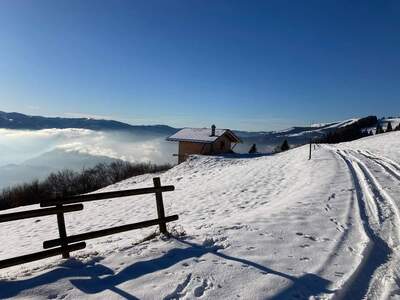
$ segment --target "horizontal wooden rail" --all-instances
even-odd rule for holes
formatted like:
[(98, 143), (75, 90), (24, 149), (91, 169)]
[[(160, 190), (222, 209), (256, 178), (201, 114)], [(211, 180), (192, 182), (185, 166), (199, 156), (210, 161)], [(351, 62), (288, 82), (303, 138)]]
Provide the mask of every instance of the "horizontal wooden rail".
[[(173, 216), (168, 216), (163, 219), (155, 219), (136, 223), (110, 228), (105, 229), (82, 234), (72, 235), (65, 238), (66, 243), (72, 243), (84, 240), (92, 239), (97, 238), (104, 236), (122, 232), (143, 228), (155, 225), (162, 223), (165, 223), (173, 221), (178, 220), (178, 215), (171, 215)], [(50, 248), (61, 245), (61, 239), (56, 239), (50, 240), (43, 242), (43, 248)]]
[(30, 254), (3, 260), (0, 261), (0, 269), (2, 268), (6, 268), (12, 266), (30, 262), (42, 259), (61, 254), (65, 251), (71, 252), (74, 251), (83, 249), (87, 246), (85, 242), (81, 242), (75, 244), (69, 245), (65, 247), (61, 247), (43, 251)]
[(1, 214), (0, 217), (0, 223), (12, 221), (17, 220), (32, 218), (36, 217), (52, 215), (59, 213), (63, 213), (72, 212), (76, 211), (83, 210), (83, 205), (81, 204), (73, 204), (75, 205), (71, 205), (60, 207), (52, 208), (48, 208), (32, 210), (18, 212), (5, 214)]
[(67, 204), (92, 201), (107, 199), (122, 197), (137, 195), (149, 194), (159, 192), (163, 192), (174, 191), (174, 186), (170, 185), (168, 186), (154, 187), (135, 189), (128, 190), (99, 193), (89, 194), (66, 197), (60, 199), (46, 200), (41, 202), (40, 205), (42, 207), (46, 207), (53, 206), (61, 204)]

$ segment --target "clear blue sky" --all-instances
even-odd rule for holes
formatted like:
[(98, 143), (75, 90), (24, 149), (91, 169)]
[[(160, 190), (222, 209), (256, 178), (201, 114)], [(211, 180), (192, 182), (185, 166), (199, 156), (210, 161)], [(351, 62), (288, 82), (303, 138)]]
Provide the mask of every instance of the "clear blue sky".
[(351, 1), (347, 0), (285, 1), (202, 1), (198, 0), (166, 1), (111, 1), (1, 0), (0, 5), (0, 110), (52, 116), (98, 116), (126, 121), (133, 124), (149, 124), (162, 123), (174, 126), (207, 126), (214, 122), (220, 127), (253, 130), (268, 130), (321, 121), (327, 121), (371, 114), (381, 116), (400, 115), (400, 1)]

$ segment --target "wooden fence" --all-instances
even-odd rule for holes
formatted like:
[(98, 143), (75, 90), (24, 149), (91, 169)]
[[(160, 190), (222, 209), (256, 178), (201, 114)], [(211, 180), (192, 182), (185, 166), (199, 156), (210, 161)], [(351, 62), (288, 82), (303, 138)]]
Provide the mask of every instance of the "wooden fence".
[[(168, 222), (178, 220), (178, 215), (165, 216), (162, 193), (174, 190), (174, 186), (170, 185), (166, 186), (161, 185), (160, 178), (156, 177), (153, 181), (154, 186), (152, 187), (119, 191), (90, 194), (47, 200), (40, 203), (41, 209), (30, 210), (0, 215), (0, 223), (51, 215), (56, 215), (59, 235), (59, 238), (54, 239), (43, 242), (43, 248), (48, 250), (33, 253), (3, 260), (0, 260), (0, 269), (42, 259), (61, 254), (63, 258), (68, 258), (70, 252), (86, 248), (86, 243), (83, 241), (126, 231), (158, 225), (161, 233), (168, 234), (166, 224)], [(85, 202), (124, 197), (135, 195), (143, 195), (146, 194), (155, 194), (157, 211), (158, 218), (141, 222), (104, 229), (75, 235), (67, 235), (64, 214), (77, 211), (83, 210), (84, 206), (81, 202)]]

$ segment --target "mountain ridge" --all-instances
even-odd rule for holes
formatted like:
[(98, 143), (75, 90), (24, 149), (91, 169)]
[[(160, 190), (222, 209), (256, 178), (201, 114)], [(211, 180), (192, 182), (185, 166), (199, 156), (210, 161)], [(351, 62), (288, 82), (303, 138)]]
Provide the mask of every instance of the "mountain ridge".
[(57, 129), (74, 128), (80, 128), (93, 130), (97, 131), (102, 130), (108, 131), (115, 130), (130, 131), (128, 132), (144, 135), (162, 135), (175, 133), (178, 129), (165, 125), (132, 125), (118, 121), (113, 120), (86, 118), (75, 118), (53, 117), (33, 116), (15, 112), (8, 112), (0, 111), (0, 128), (8, 129), (27, 130), (35, 130), (55, 128)]
[[(35, 130), (55, 128), (57, 129), (74, 128), (79, 128), (97, 131), (123, 131), (128, 132), (146, 137), (166, 137), (177, 132), (181, 128), (176, 128), (166, 125), (132, 125), (122, 122), (114, 120), (87, 118), (44, 117), (42, 116), (31, 116), (16, 112), (6, 112), (0, 111), (0, 128), (8, 129), (27, 130)], [(306, 143), (311, 139), (320, 138), (328, 133), (337, 129), (351, 124), (364, 118), (353, 118), (345, 120), (318, 124), (314, 124), (307, 126), (294, 126), (285, 130), (275, 131), (255, 131), (233, 130), (237, 135), (241, 137), (245, 144), (252, 144), (269, 145), (281, 143), (284, 139), (288, 140), (290, 144), (302, 144)], [(384, 118), (378, 120), (384, 123)]]

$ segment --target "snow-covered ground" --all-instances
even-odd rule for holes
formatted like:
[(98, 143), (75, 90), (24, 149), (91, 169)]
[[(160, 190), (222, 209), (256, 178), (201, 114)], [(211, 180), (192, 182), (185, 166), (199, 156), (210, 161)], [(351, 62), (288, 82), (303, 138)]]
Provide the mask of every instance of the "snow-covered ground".
[[(353, 119), (349, 119), (344, 121), (340, 121), (332, 123), (328, 123), (314, 124), (310, 125), (309, 130), (304, 130), (299, 132), (287, 134), (287, 137), (296, 137), (308, 135), (313, 134), (318, 134), (323, 135), (330, 131), (350, 125), (358, 121), (360, 119), (355, 118)], [(289, 133), (294, 128), (291, 128), (284, 131), (281, 132), (283, 133)]]
[[(87, 241), (87, 248), (72, 254), (75, 259), (63, 260), (57, 257), (1, 270), (0, 298), (47, 299), (68, 299), (87, 298), (110, 299), (193, 299), (198, 297), (208, 299), (289, 299), (320, 298), (359, 299), (365, 295), (369, 298), (400, 298), (399, 250), (400, 162), (400, 132), (393, 132), (337, 145), (322, 145), (314, 147), (312, 160), (308, 160), (308, 146), (300, 147), (281, 154), (251, 158), (195, 157), (161, 175), (161, 183), (175, 185), (176, 191), (164, 194), (167, 215), (178, 214), (179, 220), (168, 225), (174, 237), (169, 239), (154, 234), (156, 229), (149, 228)], [(156, 216), (154, 195), (146, 195), (87, 203), (84, 211), (66, 214), (67, 232), (72, 234), (149, 219)], [(42, 241), (57, 237), (55, 216), (1, 224), (0, 259), (40, 250)], [(105, 191), (151, 186), (153, 177), (145, 174), (104, 189)]]
[(317, 128), (338, 128), (347, 126), (352, 124), (359, 120), (359, 118), (355, 118), (346, 120), (342, 121), (339, 121), (331, 123), (316, 123), (311, 125), (310, 127)]

